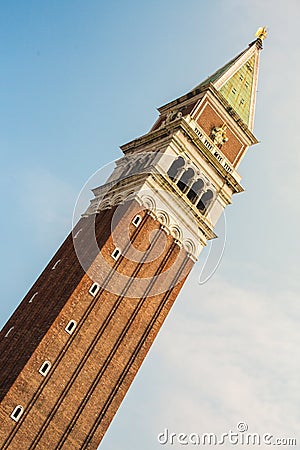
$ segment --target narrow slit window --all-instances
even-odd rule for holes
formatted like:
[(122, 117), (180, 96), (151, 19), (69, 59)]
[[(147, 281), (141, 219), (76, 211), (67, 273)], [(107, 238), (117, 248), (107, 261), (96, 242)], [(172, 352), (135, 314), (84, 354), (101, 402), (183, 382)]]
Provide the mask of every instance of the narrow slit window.
[(118, 260), (121, 255), (121, 251), (120, 249), (116, 247), (112, 253), (111, 256), (114, 260)]
[(100, 289), (100, 285), (97, 283), (93, 283), (93, 284), (89, 290), (89, 293), (93, 296), (95, 297), (97, 293), (98, 293)]
[(77, 325), (77, 324), (75, 320), (70, 320), (65, 329), (65, 330), (68, 334), (72, 334), (75, 329)]
[(61, 261), (60, 258), (54, 265), (52, 268), (52, 270), (55, 270), (58, 265)]
[(82, 228), (78, 230), (74, 236), (74, 240), (75, 239), (78, 237), (82, 230)]
[(16, 406), (12, 413), (10, 417), (16, 422), (18, 422), (18, 421), (22, 415), (24, 410), (24, 409), (21, 405), (17, 405), (19, 406)]
[(30, 297), (29, 303), (32, 303), (34, 298), (38, 295), (38, 292), (35, 292), (31, 298)]
[(44, 376), (46, 376), (49, 371), (51, 367), (51, 363), (49, 361), (45, 361), (42, 365), (39, 370), (39, 373)]
[(232, 91), (233, 94), (236, 94), (236, 88), (233, 88)]
[(142, 220), (141, 216), (137, 215), (136, 215), (133, 220), (132, 222), (135, 227), (138, 227)]
[(11, 327), (5, 335), (5, 338), (7, 338), (14, 328), (14, 327), (15, 326)]

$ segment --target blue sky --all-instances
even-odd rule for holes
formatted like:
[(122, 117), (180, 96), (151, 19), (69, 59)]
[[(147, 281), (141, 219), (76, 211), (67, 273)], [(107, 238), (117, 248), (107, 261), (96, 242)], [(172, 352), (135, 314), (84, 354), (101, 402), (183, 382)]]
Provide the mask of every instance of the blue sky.
[(227, 211), (228, 237), (225, 253), (218, 271), (206, 285), (198, 286), (199, 265), (194, 270), (101, 446), (103, 450), (161, 449), (155, 438), (167, 425), (174, 431), (226, 431), (240, 420), (246, 420), (253, 431), (263, 430), (299, 438), (299, 362), (296, 357), (300, 343), (299, 270), (299, 165), (299, 38), (298, 29), (300, 6), (296, 0), (263, 2), (174, 0), (140, 2), (64, 0), (60, 1), (14, 1), (1, 4), (0, 27), (1, 70), (0, 75), (0, 131), (2, 211), (1, 232), (1, 272), (2, 299), (0, 307), (1, 324), (5, 322), (71, 228), (74, 204), (83, 184), (100, 167), (121, 156), (119, 145), (147, 132), (157, 117), (155, 108), (187, 91), (247, 46), (259, 25), (268, 24), (270, 31), (261, 60), (255, 132), (261, 143), (249, 151), (240, 168), (246, 192), (237, 196)]

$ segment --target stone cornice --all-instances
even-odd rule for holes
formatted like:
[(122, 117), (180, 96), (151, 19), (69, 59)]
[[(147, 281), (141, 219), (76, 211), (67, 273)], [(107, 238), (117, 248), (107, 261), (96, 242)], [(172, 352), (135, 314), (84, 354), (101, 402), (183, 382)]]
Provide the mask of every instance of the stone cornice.
[(112, 200), (112, 198), (117, 198), (121, 195), (123, 201), (125, 201), (128, 195), (128, 192), (138, 192), (139, 187), (145, 182), (148, 181), (151, 185), (151, 179), (163, 190), (175, 195), (179, 199), (181, 204), (183, 203), (187, 214), (192, 214), (198, 224), (206, 239), (210, 240), (216, 238), (217, 236), (214, 232), (212, 227), (208, 222), (207, 218), (201, 216), (195, 205), (188, 201), (184, 201), (184, 197), (178, 186), (167, 177), (157, 171), (154, 166), (149, 166), (149, 172), (136, 174), (129, 177), (105, 184), (92, 190), (95, 196), (91, 203), (97, 204), (96, 209), (93, 209), (93, 213), (98, 212), (98, 207), (101, 211), (102, 206), (109, 204), (108, 200)]
[(177, 130), (183, 131), (188, 139), (193, 143), (200, 153), (232, 189), (236, 193), (243, 192), (244, 190), (240, 183), (236, 180), (234, 176), (225, 169), (216, 158), (208, 149), (199, 138), (196, 133), (184, 118), (180, 118), (175, 120), (164, 126), (158, 129), (148, 133), (120, 147), (125, 155), (138, 151), (142, 148), (144, 152), (146, 150), (145, 146), (153, 143), (157, 141), (166, 145), (172, 141)]

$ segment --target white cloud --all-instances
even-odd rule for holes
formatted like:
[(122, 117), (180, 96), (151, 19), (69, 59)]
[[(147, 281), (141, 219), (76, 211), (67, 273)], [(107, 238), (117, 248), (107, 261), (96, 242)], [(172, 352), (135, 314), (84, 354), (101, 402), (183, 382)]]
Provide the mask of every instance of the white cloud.
[[(216, 278), (204, 286), (196, 287), (196, 280), (194, 275), (186, 286), (176, 313), (170, 321), (161, 336), (159, 351), (172, 376), (171, 389), (173, 393), (165, 404), (161, 405), (161, 416), (158, 422), (163, 424), (168, 416), (173, 431), (224, 432), (235, 427), (239, 421), (244, 420), (248, 423), (251, 432), (269, 432), (279, 437), (283, 435), (293, 437), (299, 433), (299, 411), (300, 391), (297, 387), (300, 363), (295, 356), (300, 343), (299, 319), (300, 315), (300, 307), (296, 294), (283, 292), (271, 296), (256, 292), (248, 292)], [(176, 395), (176, 383), (180, 383), (180, 394)], [(171, 412), (177, 410), (184, 412), (177, 416)]]
[[(180, 444), (162, 447), (156, 440), (157, 434), (167, 428), (172, 432), (200, 433), (209, 432), (222, 433), (231, 430), (235, 431), (238, 422), (245, 421), (249, 426), (249, 432), (270, 433), (277, 437), (299, 438), (299, 412), (300, 392), (298, 378), (300, 363), (296, 356), (300, 342), (299, 320), (300, 316), (300, 305), (294, 292), (283, 292), (270, 296), (262, 292), (251, 292), (230, 284), (216, 276), (205, 285), (197, 285), (197, 270), (187, 282), (181, 295), (146, 362), (107, 437), (108, 447), (105, 440), (100, 448), (104, 450), (112, 447), (126, 450), (132, 447), (135, 433), (143, 433), (150, 448), (182, 448)], [(123, 431), (122, 444), (118, 432)], [(126, 430), (124, 424), (126, 411), (129, 415), (126, 419)], [(136, 412), (142, 417), (137, 420)], [(233, 448), (229, 445), (221, 448)]]

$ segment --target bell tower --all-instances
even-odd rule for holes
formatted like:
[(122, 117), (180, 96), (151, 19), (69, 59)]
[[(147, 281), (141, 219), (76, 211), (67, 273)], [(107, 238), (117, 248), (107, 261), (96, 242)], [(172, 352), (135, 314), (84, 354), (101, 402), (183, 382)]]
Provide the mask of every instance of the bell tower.
[(253, 133), (253, 127), (260, 53), (266, 29), (260, 28), (256, 39), (241, 53), (188, 93), (159, 108), (159, 117), (149, 132), (121, 147), (124, 156), (117, 161), (114, 170), (104, 185), (93, 188), (93, 197), (89, 206), (2, 330), (0, 337), (0, 446), (2, 450), (85, 449), (96, 450), (196, 260), (208, 240), (215, 238), (214, 228), (222, 212), (235, 194), (243, 191), (238, 167), (248, 148), (258, 142)]

